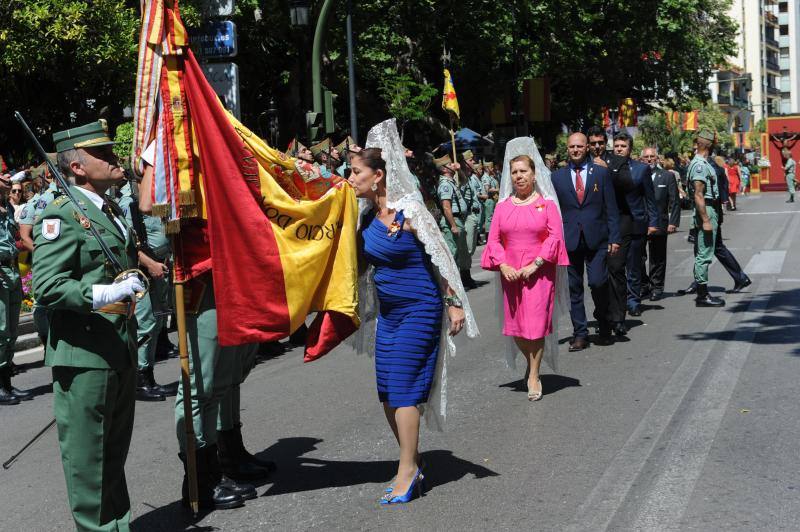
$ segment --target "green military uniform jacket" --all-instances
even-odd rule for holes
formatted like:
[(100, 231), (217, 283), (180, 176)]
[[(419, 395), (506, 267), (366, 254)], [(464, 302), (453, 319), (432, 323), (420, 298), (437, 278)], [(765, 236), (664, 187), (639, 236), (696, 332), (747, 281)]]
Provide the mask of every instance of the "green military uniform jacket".
[(136, 321), (131, 312), (130, 316), (93, 311), (92, 286), (96, 284), (112, 284), (115, 276), (113, 269), (108, 265), (100, 245), (87, 226), (93, 225), (115, 255), (124, 269), (136, 268), (138, 264), (134, 235), (118, 207), (110, 199), (106, 198), (125, 228), (124, 236), (117, 226), (80, 191), (70, 187), (80, 206), (76, 206), (65, 196), (61, 196), (48, 205), (34, 227), (33, 286), (38, 304), (52, 310), (45, 360), (46, 365), (102, 369), (121, 369), (135, 366), (137, 353), (136, 344)]

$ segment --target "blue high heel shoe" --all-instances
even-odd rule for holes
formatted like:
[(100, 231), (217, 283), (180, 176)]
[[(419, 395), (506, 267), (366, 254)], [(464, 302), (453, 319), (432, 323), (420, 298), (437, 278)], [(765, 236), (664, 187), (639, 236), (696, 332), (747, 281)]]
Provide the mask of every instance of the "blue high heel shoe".
[(380, 505), (386, 505), (406, 503), (410, 502), (415, 497), (415, 490), (417, 496), (421, 496), (422, 492), (422, 483), (423, 479), (419, 467), (416, 472), (413, 480), (405, 494), (393, 497), (392, 494), (393, 490), (386, 493), (380, 500)]
[[(423, 458), (422, 458), (418, 467), (418, 478), (420, 481), (424, 481), (424, 476), (423, 471), (427, 465)], [(391, 493), (394, 488), (394, 480), (390, 485), (385, 488), (385, 493)]]

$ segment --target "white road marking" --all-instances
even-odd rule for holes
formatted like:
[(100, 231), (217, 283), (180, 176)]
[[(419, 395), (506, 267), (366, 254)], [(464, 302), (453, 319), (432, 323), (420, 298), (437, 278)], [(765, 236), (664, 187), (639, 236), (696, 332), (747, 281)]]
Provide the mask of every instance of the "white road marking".
[(782, 271), (784, 262), (787, 254), (786, 250), (765, 250), (757, 253), (751, 258), (744, 270), (749, 274), (778, 274)]
[[(769, 297), (753, 297), (747, 310), (740, 318), (739, 323), (745, 325), (738, 327), (733, 339), (724, 343), (725, 348), (721, 353), (715, 350), (716, 367), (700, 395), (681, 411), (681, 422), (677, 431), (668, 435), (668, 443), (663, 453), (666, 459), (640, 507), (633, 530), (676, 530), (681, 528), (681, 519), (686, 509), (722, 421), (744, 365), (752, 348), (752, 342), (759, 329), (760, 320), (768, 307)], [(765, 280), (758, 288), (759, 294), (767, 294), (774, 289), (774, 280)]]

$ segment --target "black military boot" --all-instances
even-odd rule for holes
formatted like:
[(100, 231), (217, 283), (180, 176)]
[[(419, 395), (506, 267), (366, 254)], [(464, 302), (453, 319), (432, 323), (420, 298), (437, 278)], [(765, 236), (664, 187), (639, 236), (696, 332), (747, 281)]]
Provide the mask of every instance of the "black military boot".
[(473, 289), (477, 287), (477, 284), (471, 276), (470, 270), (461, 270), (460, 275), (463, 285), (465, 289)]
[(170, 385), (161, 385), (156, 382), (154, 376), (154, 369), (152, 366), (145, 369), (145, 377), (148, 385), (154, 390), (160, 393), (166, 397), (173, 396), (177, 395), (177, 382)]
[[(199, 508), (209, 510), (220, 510), (236, 508), (245, 505), (242, 497), (226, 488), (217, 486), (219, 482), (209, 470), (208, 453), (208, 448), (198, 448), (196, 452), (198, 497)], [(182, 504), (187, 507), (190, 505), (188, 486), (188, 470), (186, 456), (182, 452), (178, 455), (184, 466), (184, 476), (182, 486)], [(216, 447), (212, 451), (216, 456)]]
[(19, 404), (20, 398), (15, 395), (10, 382), (10, 368), (7, 367), (0, 369), (0, 404), (5, 405), (14, 405)]
[(696, 307), (721, 307), (725, 306), (725, 300), (710, 295), (706, 284), (697, 283), (697, 296), (695, 300)]
[(242, 455), (238, 447), (235, 429), (233, 430), (217, 431), (218, 439), (218, 453), (221, 470), (224, 475), (234, 480), (251, 481), (267, 479), (269, 471), (264, 468), (258, 466), (254, 463), (245, 459)]
[[(164, 401), (166, 397), (159, 389), (151, 385), (150, 381), (148, 378), (148, 370), (139, 369), (137, 372), (137, 376), (136, 399), (142, 401)], [(152, 379), (152, 368), (150, 368), (150, 376)]]
[[(257, 493), (255, 487), (251, 484), (237, 481), (225, 475), (222, 470), (219, 458), (219, 450), (218, 445), (207, 446), (209, 450), (207, 456), (209, 472), (216, 483), (216, 489), (224, 489), (237, 495), (244, 500), (249, 500), (257, 497)], [(213, 448), (214, 456), (210, 455)]]
[(12, 368), (8, 367), (10, 368), (6, 368), (5, 374), (5, 378), (4, 383), (7, 389), (11, 391), (14, 396), (21, 401), (27, 401), (33, 399), (33, 395), (29, 392), (20, 390), (16, 388), (11, 385)]
[(235, 439), (234, 444), (241, 461), (246, 461), (266, 470), (269, 474), (277, 470), (277, 466), (275, 462), (258, 458), (247, 451), (243, 443), (242, 433), (241, 429), (242, 425), (240, 422), (231, 431)]

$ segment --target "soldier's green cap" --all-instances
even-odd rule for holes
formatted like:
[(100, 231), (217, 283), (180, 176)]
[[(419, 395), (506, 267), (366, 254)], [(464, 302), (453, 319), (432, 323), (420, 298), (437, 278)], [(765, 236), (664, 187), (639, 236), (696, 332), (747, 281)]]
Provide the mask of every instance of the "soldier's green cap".
[(716, 136), (714, 132), (709, 129), (703, 129), (697, 134), (697, 138), (706, 140), (710, 142), (715, 142), (716, 138)]
[(106, 121), (101, 119), (97, 121), (81, 126), (54, 133), (53, 138), (58, 153), (73, 149), (105, 146), (114, 144), (109, 135)]
[(462, 153), (463, 158), (466, 160), (472, 159), (474, 156), (473, 152), (471, 150), (467, 150)]

